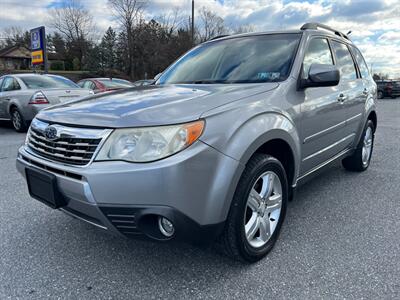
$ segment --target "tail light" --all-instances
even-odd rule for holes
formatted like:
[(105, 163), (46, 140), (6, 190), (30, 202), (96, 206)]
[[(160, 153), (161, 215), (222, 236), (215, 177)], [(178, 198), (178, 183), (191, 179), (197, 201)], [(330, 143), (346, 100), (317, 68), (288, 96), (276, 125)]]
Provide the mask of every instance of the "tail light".
[(29, 102), (29, 104), (49, 104), (49, 102), (47, 98), (45, 96), (41, 91), (34, 93)]

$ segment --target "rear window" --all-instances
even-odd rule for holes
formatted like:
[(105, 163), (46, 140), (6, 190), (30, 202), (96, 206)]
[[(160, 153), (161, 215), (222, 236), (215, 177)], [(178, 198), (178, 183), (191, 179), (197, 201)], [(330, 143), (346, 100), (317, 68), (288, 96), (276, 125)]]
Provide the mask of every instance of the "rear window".
[(75, 83), (69, 79), (61, 76), (52, 76), (50, 77), (65, 84), (69, 86), (74, 88), (78, 88), (79, 86)]
[(80, 87), (68, 79), (61, 77), (52, 76), (40, 75), (33, 75), (31, 76), (26, 76), (20, 77), (20, 78), (29, 89), (40, 89), (45, 88), (43, 89), (60, 88), (75, 88)]
[(133, 86), (128, 82), (123, 81), (125, 80), (121, 80), (115, 79), (117, 80), (103, 79), (99, 79), (98, 81), (103, 84), (106, 88), (116, 88), (129, 87)]

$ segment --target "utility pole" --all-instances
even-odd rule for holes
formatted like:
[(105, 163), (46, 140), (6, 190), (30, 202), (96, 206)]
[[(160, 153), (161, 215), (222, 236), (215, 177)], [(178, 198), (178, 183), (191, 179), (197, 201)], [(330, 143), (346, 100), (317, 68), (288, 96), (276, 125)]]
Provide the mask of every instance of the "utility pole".
[(191, 26), (191, 31), (192, 45), (194, 45), (194, 0), (192, 0), (192, 11)]

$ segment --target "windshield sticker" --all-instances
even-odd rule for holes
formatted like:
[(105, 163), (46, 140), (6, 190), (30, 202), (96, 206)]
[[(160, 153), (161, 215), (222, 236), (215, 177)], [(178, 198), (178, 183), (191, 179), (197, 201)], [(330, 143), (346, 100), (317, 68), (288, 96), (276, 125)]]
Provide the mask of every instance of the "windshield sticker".
[(280, 78), (280, 72), (260, 72), (258, 73), (257, 74), (257, 79), (262, 80), (275, 80)]

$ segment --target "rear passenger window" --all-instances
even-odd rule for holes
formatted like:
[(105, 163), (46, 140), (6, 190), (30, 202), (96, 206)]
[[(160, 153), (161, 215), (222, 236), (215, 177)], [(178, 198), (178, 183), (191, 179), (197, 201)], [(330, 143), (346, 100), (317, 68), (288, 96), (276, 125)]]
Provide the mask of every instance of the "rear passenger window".
[(356, 47), (352, 47), (355, 58), (357, 63), (359, 67), (362, 78), (368, 78), (369, 76), (369, 71), (366, 63), (361, 53)]
[(315, 63), (318, 64), (328, 64), (333, 65), (333, 61), (330, 49), (328, 43), (326, 39), (316, 38), (311, 40), (306, 51), (303, 63), (303, 74), (307, 77), (311, 64)]
[(337, 62), (336, 61), (337, 66), (340, 70), (341, 80), (355, 80), (357, 77), (357, 75), (355, 67), (354, 62), (348, 48), (345, 44), (339, 42), (333, 41), (332, 40), (332, 45), (333, 51), (335, 54)]

